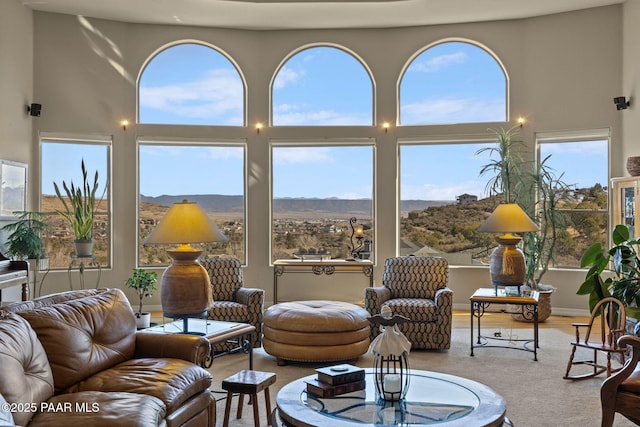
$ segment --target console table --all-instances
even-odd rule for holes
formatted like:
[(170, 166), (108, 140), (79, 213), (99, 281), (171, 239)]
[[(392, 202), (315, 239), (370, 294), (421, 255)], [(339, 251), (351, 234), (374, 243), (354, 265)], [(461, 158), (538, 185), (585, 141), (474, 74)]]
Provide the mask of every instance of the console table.
[(280, 259), (274, 262), (274, 304), (278, 304), (278, 278), (286, 272), (309, 272), (315, 275), (331, 275), (337, 272), (348, 272), (361, 271), (365, 276), (369, 278), (369, 286), (373, 287), (373, 262), (369, 260), (343, 260), (339, 259), (323, 260)]
[[(478, 288), (470, 298), (471, 308), (470, 326), (471, 334), (471, 356), (474, 356), (474, 348), (485, 347), (495, 347), (510, 348), (533, 352), (534, 356), (534, 361), (537, 361), (538, 335), (538, 303), (539, 293), (536, 291), (531, 291), (523, 295), (519, 294), (509, 294), (505, 289), (491, 288)], [(533, 339), (514, 339), (504, 338), (500, 336), (481, 336), (481, 319), (489, 305), (510, 305), (519, 306), (520, 311), (507, 311), (507, 306), (502, 312), (510, 314), (520, 314), (527, 320), (533, 321)], [(487, 340), (495, 340), (496, 342), (515, 341), (524, 342), (521, 348), (505, 345), (489, 345)], [(477, 318), (477, 341), (474, 335), (474, 318)], [(533, 348), (526, 347), (529, 343), (533, 343)]]

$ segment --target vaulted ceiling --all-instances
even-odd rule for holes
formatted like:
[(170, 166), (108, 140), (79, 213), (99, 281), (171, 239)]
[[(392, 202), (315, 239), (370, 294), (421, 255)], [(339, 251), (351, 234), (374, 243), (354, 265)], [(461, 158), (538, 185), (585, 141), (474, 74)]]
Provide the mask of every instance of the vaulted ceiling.
[(85, 16), (134, 23), (170, 24), (245, 29), (374, 28), (415, 26), (525, 18), (621, 3), (626, 0), (22, 0), (23, 4), (35, 10)]

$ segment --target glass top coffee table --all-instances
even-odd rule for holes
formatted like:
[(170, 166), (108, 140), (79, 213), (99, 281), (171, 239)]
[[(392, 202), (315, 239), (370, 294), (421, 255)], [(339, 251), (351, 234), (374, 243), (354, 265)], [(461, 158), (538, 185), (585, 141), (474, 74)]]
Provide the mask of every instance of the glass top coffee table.
[(409, 389), (405, 399), (401, 402), (377, 401), (372, 369), (366, 369), (366, 389), (330, 398), (319, 398), (306, 394), (306, 381), (316, 378), (315, 374), (294, 381), (284, 386), (279, 392), (276, 399), (279, 414), (286, 424), (294, 426), (320, 426), (343, 427), (392, 425), (397, 426), (423, 426), (434, 425), (450, 427), (463, 426), (498, 426), (511, 423), (505, 418), (506, 410), (506, 403), (504, 399), (487, 386), (465, 378), (429, 371), (411, 370)]

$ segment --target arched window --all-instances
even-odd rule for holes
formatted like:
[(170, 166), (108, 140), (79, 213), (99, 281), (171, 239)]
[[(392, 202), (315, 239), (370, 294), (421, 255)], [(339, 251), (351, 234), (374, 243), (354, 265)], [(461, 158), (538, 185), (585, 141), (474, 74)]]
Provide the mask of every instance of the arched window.
[(351, 54), (341, 49), (327, 46), (319, 46), (305, 49), (290, 57), (281, 67), (273, 79), (272, 88), (272, 125), (277, 126), (293, 126), (297, 125), (310, 126), (326, 126), (357, 125), (371, 126), (373, 122), (373, 84), (369, 73), (362, 63)]
[(211, 47), (194, 43), (185, 43), (172, 46), (161, 51), (149, 60), (140, 75), (138, 90), (138, 123), (159, 124), (205, 125), (222, 125), (243, 126), (245, 122), (245, 113), (244, 97), (245, 86), (236, 66), (223, 54)]
[(452, 41), (437, 44), (425, 50), (414, 58), (405, 70), (400, 82), (399, 94), (400, 100), (399, 123), (403, 125), (420, 125), (486, 122), (507, 122), (507, 79), (505, 71), (495, 57), (484, 49), (468, 42)]

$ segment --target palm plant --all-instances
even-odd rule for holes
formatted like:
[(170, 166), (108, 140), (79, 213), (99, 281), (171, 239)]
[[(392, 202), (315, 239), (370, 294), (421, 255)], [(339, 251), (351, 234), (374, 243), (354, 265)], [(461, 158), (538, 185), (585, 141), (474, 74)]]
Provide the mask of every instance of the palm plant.
[[(64, 180), (62, 186), (65, 192), (66, 197), (63, 196), (59, 188), (58, 184), (54, 182), (54, 187), (56, 195), (63, 205), (63, 210), (57, 210), (58, 214), (64, 217), (70, 224), (73, 230), (76, 240), (91, 240), (93, 236), (93, 227), (96, 211), (96, 193), (99, 187), (98, 178), (100, 178), (96, 169), (92, 185), (88, 179), (88, 174), (85, 165), (84, 160), (82, 160), (81, 167), (83, 182), (82, 186), (77, 186), (71, 181), (69, 186)], [(105, 185), (104, 191), (98, 202), (102, 201), (106, 192), (107, 186)]]
[(537, 164), (532, 161), (525, 160), (520, 153), (519, 147), (524, 147), (523, 141), (517, 140), (519, 125), (508, 129), (493, 130), (499, 146), (482, 148), (476, 154), (489, 153), (490, 161), (481, 168), (480, 175), (492, 174), (486, 185), (488, 195), (501, 196), (504, 203), (518, 203), (541, 230), (537, 232), (524, 233), (522, 245), (526, 261), (526, 274), (525, 283), (532, 289), (540, 289), (540, 281), (555, 259), (556, 245), (558, 233), (565, 227), (568, 220), (565, 212), (560, 209), (569, 194), (570, 186), (563, 181), (563, 173), (559, 174), (548, 165), (550, 155)]

